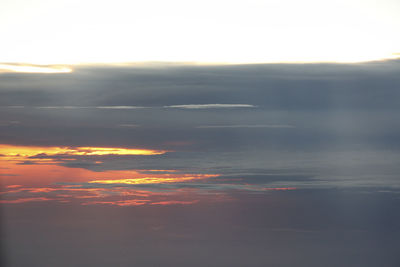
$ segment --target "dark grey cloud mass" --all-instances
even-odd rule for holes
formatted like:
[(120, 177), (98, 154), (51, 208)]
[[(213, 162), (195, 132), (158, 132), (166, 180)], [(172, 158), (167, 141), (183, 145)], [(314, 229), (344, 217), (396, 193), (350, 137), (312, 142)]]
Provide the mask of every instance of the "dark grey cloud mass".
[(69, 74), (1, 74), (1, 106), (143, 106), (163, 106), (188, 107), (188, 105), (231, 104), (254, 105), (268, 108), (289, 109), (344, 108), (398, 108), (397, 102), (391, 96), (398, 96), (398, 78), (399, 60), (358, 64), (287, 64), (220, 66), (185, 66), (133, 67), (81, 67)]
[[(233, 202), (200, 202), (194, 205), (137, 207), (82, 206), (48, 202), (7, 205), (2, 209), (1, 230), (5, 235), (1, 250), (8, 266), (230, 266), (294, 266), (305, 267), (334, 266), (397, 267), (400, 263), (398, 251), (400, 237), (399, 224), (400, 125), (398, 121), (400, 113), (400, 60), (357, 64), (268, 64), (225, 66), (194, 66), (164, 65), (112, 67), (108, 66), (77, 67), (72, 74), (0, 74), (0, 144), (51, 146), (90, 146), (164, 149), (170, 151), (162, 155), (142, 156), (123, 156), (35, 155), (18, 164), (38, 164), (40, 159), (54, 159), (61, 166), (86, 169), (98, 172), (109, 170), (136, 170), (147, 175), (175, 173), (219, 174), (209, 179), (169, 184), (112, 185), (81, 183), (58, 183), (50, 186), (67, 185), (76, 188), (105, 188), (122, 187), (159, 192), (188, 189), (198, 190), (203, 194), (220, 191), (228, 192)], [(263, 187), (278, 188), (293, 187), (297, 190), (263, 192)], [(4, 175), (12, 174), (11, 169), (4, 169)]]
[(283, 266), (318, 267), (322, 265), (330, 267), (343, 266), (347, 267), (360, 266), (370, 267), (381, 266), (396, 267), (399, 263), (398, 251), (400, 236), (398, 229), (400, 219), (398, 211), (399, 201), (395, 194), (372, 194), (354, 191), (322, 190), (305, 190), (307, 191), (273, 192), (266, 195), (240, 194), (240, 201), (225, 203), (196, 204), (188, 206), (173, 206), (133, 207), (79, 206), (70, 209), (66, 204), (31, 204), (16, 206), (6, 206), (2, 213), (7, 216), (1, 228), (7, 233), (2, 239), (5, 244), (6, 266), (125, 266), (213, 266), (217, 267), (264, 266)]

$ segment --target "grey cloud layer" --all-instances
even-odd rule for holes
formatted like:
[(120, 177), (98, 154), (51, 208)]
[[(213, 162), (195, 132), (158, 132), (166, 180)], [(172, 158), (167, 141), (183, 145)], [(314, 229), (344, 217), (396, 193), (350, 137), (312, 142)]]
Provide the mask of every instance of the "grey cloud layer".
[(332, 64), (287, 64), (223, 66), (164, 66), (148, 68), (144, 67), (95, 67), (77, 68), (75, 72), (68, 74), (1, 74), (0, 95), (0, 106), (127, 106), (169, 106), (184, 108), (196, 108), (215, 103), (222, 105), (237, 104), (289, 109), (359, 108), (398, 108), (396, 100), (399, 95), (397, 88), (400, 79), (398, 75), (400, 61), (392, 61), (350, 65)]
[[(81, 67), (71, 74), (0, 74), (0, 143), (27, 145), (71, 146), (102, 146), (163, 149), (174, 152), (159, 156), (109, 159), (99, 166), (90, 159), (78, 158), (72, 162), (62, 161), (65, 166), (95, 169), (181, 169), (228, 174), (230, 168), (242, 174), (242, 169), (290, 169), (298, 171), (300, 167), (307, 166), (307, 172), (312, 176), (322, 177), (326, 181), (330, 176), (346, 185), (371, 180), (360, 171), (366, 168), (392, 186), (396, 183), (392, 174), (398, 171), (397, 160), (400, 156), (400, 126), (398, 122), (400, 91), (400, 61), (391, 61), (349, 65), (333, 64), (287, 64), (224, 66), (154, 66), (150, 68), (142, 67)], [(364, 155), (378, 154), (388, 160), (382, 162), (379, 158), (365, 159)], [(335, 162), (336, 166), (329, 169), (327, 162)], [(344, 178), (352, 175), (358, 176), (353, 180)]]
[[(33, 157), (20, 164), (37, 164), (38, 159), (49, 158), (68, 168), (84, 168), (97, 172), (108, 170), (136, 170), (147, 175), (192, 173), (221, 175), (210, 179), (172, 184), (112, 185), (81, 183), (63, 185), (72, 188), (100, 188), (110, 192), (116, 187), (165, 193), (183, 190), (200, 191), (204, 199), (213, 199), (208, 193), (223, 191), (233, 198), (230, 202), (206, 201), (186, 206), (109, 207), (105, 205), (78, 206), (71, 203), (41, 202), (1, 205), (1, 229), (5, 229), (0, 258), (7, 260), (5, 266), (220, 266), (238, 267), (247, 266), (354, 267), (399, 266), (400, 215), (399, 211), (400, 135), (400, 60), (353, 65), (325, 64), (214, 66), (182, 66), (170, 65), (146, 67), (81, 67), (71, 74), (0, 74), (0, 143), (20, 145), (136, 147), (170, 150), (167, 154), (148, 156), (52, 156), (41, 154)], [(31, 193), (25, 197), (51, 197), (62, 192), (62, 186), (52, 184), (58, 191)], [(264, 187), (297, 187), (297, 190), (263, 192)], [(13, 169), (1, 168), (3, 175), (12, 175)], [(10, 181), (19, 177), (2, 176)]]

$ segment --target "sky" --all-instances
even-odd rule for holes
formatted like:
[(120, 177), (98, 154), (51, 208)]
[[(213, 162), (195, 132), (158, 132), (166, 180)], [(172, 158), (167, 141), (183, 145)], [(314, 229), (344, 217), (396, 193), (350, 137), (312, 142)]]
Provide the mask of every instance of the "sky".
[(184, 1), (19, 1), (3, 1), (0, 5), (0, 32), (2, 37), (0, 59), (0, 251), (0, 266), (144, 266), (227, 266), (294, 266), (305, 267), (334, 266), (397, 267), (400, 263), (398, 252), (400, 236), (400, 147), (399, 104), (400, 68), (398, 31), (400, 20), (397, 15), (400, 7), (397, 1), (207, 1), (198, 2)]
[(396, 0), (341, 0), (329, 1), (307, 0), (300, 1), (294, 0), (218, 0), (190, 1), (178, 0), (162, 1), (158, 0), (140, 1), (117, 0), (113, 1), (93, 0), (80, 1), (74, 0), (2, 0), (0, 12), (0, 33), (2, 37), (0, 49), (7, 52), (1, 54), (0, 62), (9, 63), (44, 64), (118, 63), (158, 61), (168, 62), (225, 63), (327, 62), (359, 62), (399, 57), (400, 38), (397, 33), (400, 26), (400, 3)]

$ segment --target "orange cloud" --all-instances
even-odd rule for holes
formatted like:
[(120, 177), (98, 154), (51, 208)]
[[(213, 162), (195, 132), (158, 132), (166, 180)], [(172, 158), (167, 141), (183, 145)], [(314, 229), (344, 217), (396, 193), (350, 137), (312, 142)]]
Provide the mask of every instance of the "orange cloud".
[(0, 200), (0, 203), (6, 204), (5, 203), (9, 204), (22, 203), (30, 202), (43, 201), (47, 201), (51, 200), (51, 199), (44, 197), (36, 197), (32, 198), (23, 198), (11, 200)]
[(101, 180), (97, 180), (89, 181), (88, 183), (111, 184), (143, 184), (166, 183), (172, 183), (181, 182), (199, 179), (205, 179), (213, 177), (217, 177), (219, 175), (210, 174), (206, 174), (188, 175), (184, 174), (176, 176), (171, 177), (169, 176), (171, 175), (167, 174), (165, 176), (159, 177), (145, 177), (141, 178), (123, 179)]
[[(49, 158), (45, 159), (37, 159), (41, 164), (24, 164), (29, 160), (38, 155), (82, 156), (123, 155), (151, 155), (162, 154), (168, 151), (139, 149), (94, 147), (57, 147), (17, 146), (0, 144), (0, 162), (2, 166), (0, 173), (7, 171), (8, 177), (3, 174), (1, 182), (5, 187), (0, 193), (3, 198), (0, 203), (20, 203), (45, 201), (72, 202), (87, 205), (139, 206), (144, 205), (190, 205), (198, 202), (209, 201), (216, 202), (233, 200), (235, 196), (229, 195), (231, 190), (281, 191), (297, 189), (293, 187), (284, 187), (270, 188), (259, 186), (228, 184), (224, 183), (220, 185), (212, 183), (208, 185), (204, 180), (219, 176), (218, 174), (203, 174), (183, 173), (177, 170), (159, 170), (155, 169), (95, 171), (83, 168), (59, 166), (60, 161)], [(126, 185), (170, 184), (161, 186), (159, 190), (150, 190), (155, 187), (147, 186), (139, 190), (133, 186)], [(191, 182), (195, 183), (187, 183), (182, 189), (179, 183)], [(200, 184), (195, 181), (203, 180)], [(178, 183), (175, 188), (174, 183)]]
[(83, 205), (87, 205), (102, 204), (108, 205), (127, 206), (138, 206), (147, 204), (150, 200), (143, 200), (132, 199), (128, 200), (112, 201), (94, 201), (83, 203), (81, 204)]
[(72, 155), (70, 156), (78, 155), (82, 156), (103, 155), (157, 155), (166, 153), (168, 151), (162, 150), (139, 149), (121, 148), (99, 147), (51, 147), (29, 146), (17, 146), (4, 144), (0, 144), (0, 155), (1, 153), (6, 160), (15, 159), (26, 158), (38, 155), (43, 154), (50, 156), (59, 155)]
[(23, 186), (21, 185), (9, 185), (5, 187), (9, 188), (18, 188)]

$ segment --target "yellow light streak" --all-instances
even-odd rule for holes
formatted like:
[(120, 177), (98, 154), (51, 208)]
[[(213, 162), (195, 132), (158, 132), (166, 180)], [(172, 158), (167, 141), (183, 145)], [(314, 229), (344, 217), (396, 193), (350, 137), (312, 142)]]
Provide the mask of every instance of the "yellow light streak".
[(47, 74), (54, 73), (68, 73), (72, 72), (72, 68), (61, 66), (47, 66), (31, 65), (1, 64), (0, 65), (0, 73), (8, 72), (29, 73), (49, 73)]
[(4, 144), (0, 144), (0, 154), (7, 159), (15, 158), (16, 159), (21, 158), (25, 158), (39, 155), (44, 154), (48, 156), (61, 155), (73, 156), (76, 155), (82, 156), (121, 155), (158, 155), (166, 153), (168, 151), (161, 150), (139, 149), (120, 148), (98, 147), (51, 147), (29, 146), (16, 146)]
[(77, 155), (154, 155), (163, 154), (167, 151), (156, 150), (138, 149), (115, 148), (94, 147), (78, 147), (75, 149), (71, 151), (73, 152), (68, 152)]
[(205, 179), (215, 177), (219, 176), (218, 175), (212, 174), (198, 174), (196, 175), (171, 177), (147, 177), (141, 178), (127, 179), (123, 179), (101, 180), (96, 180), (90, 181), (87, 183), (108, 184), (144, 184), (165, 183), (173, 183), (182, 182), (199, 179)]

